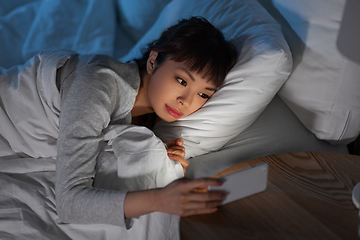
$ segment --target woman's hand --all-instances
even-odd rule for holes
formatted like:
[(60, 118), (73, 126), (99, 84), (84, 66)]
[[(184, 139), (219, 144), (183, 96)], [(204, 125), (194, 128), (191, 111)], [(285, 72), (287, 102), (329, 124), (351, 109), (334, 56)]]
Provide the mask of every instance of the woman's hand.
[(211, 178), (205, 178), (193, 180), (183, 178), (174, 181), (165, 187), (166, 188), (159, 189), (160, 195), (157, 203), (159, 208), (158, 211), (174, 214), (181, 216), (186, 216), (198, 214), (202, 214), (211, 213), (217, 210), (217, 208), (222, 202), (225, 196), (225, 193), (220, 191), (196, 191), (199, 189), (207, 189), (208, 186), (218, 186), (223, 184), (220, 180)]
[(165, 143), (167, 150), (167, 151), (169, 158), (180, 163), (182, 166), (184, 170), (184, 175), (186, 172), (186, 168), (188, 167), (189, 163), (184, 157), (185, 157), (185, 147), (182, 146), (184, 142), (183, 143), (183, 139), (179, 138), (172, 140)]
[(129, 218), (136, 217), (153, 212), (163, 212), (171, 214), (175, 214), (181, 216), (187, 216), (191, 215), (211, 213), (216, 211), (218, 206), (221, 205), (222, 201), (225, 197), (225, 193), (220, 191), (197, 191), (200, 189), (206, 190), (208, 186), (219, 186), (223, 183), (218, 179), (210, 178), (206, 178), (191, 180), (184, 178), (174, 181), (165, 187), (138, 191), (128, 192), (126, 195), (124, 202), (124, 214), (125, 218)]

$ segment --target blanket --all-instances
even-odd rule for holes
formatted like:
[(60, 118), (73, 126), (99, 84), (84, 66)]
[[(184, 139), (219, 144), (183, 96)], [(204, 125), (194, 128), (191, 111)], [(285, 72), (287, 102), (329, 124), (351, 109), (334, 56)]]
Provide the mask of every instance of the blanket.
[(133, 226), (128, 230), (113, 225), (97, 224), (90, 224), (86, 225), (78, 224), (68, 224), (60, 223), (56, 214), (54, 181), (55, 175), (55, 160), (51, 158), (36, 159), (34, 158), (19, 158), (17, 159), (0, 160), (0, 184), (1, 188), (0, 195), (0, 239), (47, 239), (51, 240), (80, 239), (165, 239), (178, 239), (179, 217), (158, 212), (142, 216), (134, 220)]
[[(0, 76), (0, 176), (0, 239), (156, 239), (179, 239), (179, 216), (156, 212), (142, 216), (134, 220), (132, 227), (128, 229), (104, 224), (65, 224), (60, 222), (56, 213), (54, 183), (55, 179), (56, 141), (58, 135), (60, 107), (60, 97), (56, 87), (56, 70), (66, 62), (72, 51), (56, 50), (39, 52), (23, 65), (19, 65), (6, 70), (2, 68)], [(105, 130), (97, 165), (94, 187), (116, 190), (139, 190), (165, 186), (174, 180), (183, 176), (183, 171), (181, 165), (169, 159), (164, 144), (149, 130), (143, 127), (128, 125), (113, 125)]]
[(69, 49), (82, 54), (106, 54), (118, 58), (126, 54), (136, 42), (126, 34), (128, 30), (124, 28), (122, 22), (118, 21), (120, 9), (116, 0), (99, 1), (97, 0), (81, 0), (77, 1), (69, 0), (47, 0), (43, 1), (33, 0), (14, 0), (10, 1), (0, 1), (0, 67), (7, 69), (16, 65), (23, 64), (34, 55), (43, 50), (53, 48)]

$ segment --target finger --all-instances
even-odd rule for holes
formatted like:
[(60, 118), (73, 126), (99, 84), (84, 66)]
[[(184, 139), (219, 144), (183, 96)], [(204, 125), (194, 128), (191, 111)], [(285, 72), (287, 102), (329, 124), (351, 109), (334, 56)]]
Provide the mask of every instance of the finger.
[(181, 157), (176, 155), (172, 155), (170, 156), (169, 157), (169, 158), (180, 163), (184, 169), (185, 168), (188, 167), (189, 163), (188, 161)]
[(184, 217), (194, 215), (205, 214), (209, 214), (214, 212), (218, 210), (218, 208), (216, 205), (215, 207), (209, 208), (201, 208), (191, 209), (185, 210), (181, 216)]
[(169, 148), (173, 146), (177, 146), (177, 139), (172, 140), (168, 141), (165, 143), (165, 144), (167, 148)]
[(203, 202), (216, 201), (220, 202), (225, 198), (226, 194), (225, 192), (221, 191), (209, 191), (207, 192), (193, 192), (193, 193), (188, 195), (188, 201), (199, 202)]
[(177, 155), (183, 158), (185, 157), (185, 150), (180, 148), (176, 149), (172, 147), (173, 148), (168, 149), (167, 152), (170, 158), (171, 156), (172, 155)]
[(177, 144), (178, 146), (182, 146), (184, 143), (183, 139), (182, 138), (178, 138), (177, 140), (176, 138)]
[(220, 186), (224, 183), (219, 179), (213, 178), (200, 178), (198, 179), (192, 180), (187, 182), (186, 185), (187, 189), (190, 190), (201, 189), (206, 188), (209, 186)]
[(218, 201), (214, 200), (216, 201), (199, 202), (193, 201), (195, 202), (190, 202), (186, 205), (185, 209), (187, 210), (196, 209), (211, 209), (219, 206), (223, 203), (220, 201)]
[(174, 146), (182, 146), (183, 144), (183, 139), (181, 138), (176, 138), (178, 139), (171, 140), (165, 143), (166, 147), (168, 148)]
[(198, 188), (192, 191), (195, 193), (206, 193), (208, 191), (207, 188)]
[(181, 146), (172, 146), (167, 149), (168, 153), (169, 151), (180, 150), (185, 152), (185, 147)]

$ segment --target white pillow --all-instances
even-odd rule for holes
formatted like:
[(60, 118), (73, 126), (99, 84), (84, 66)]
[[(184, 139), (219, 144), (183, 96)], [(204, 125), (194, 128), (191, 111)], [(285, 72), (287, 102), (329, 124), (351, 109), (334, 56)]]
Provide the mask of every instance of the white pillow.
[[(273, 5), (268, 5), (270, 11), (283, 26), (284, 33), (294, 57), (294, 69), (291, 75), (280, 91), (279, 95), (306, 127), (320, 139), (335, 143), (347, 144), (352, 141), (359, 135), (360, 127), (360, 64), (352, 61), (340, 53), (336, 46), (345, 0), (273, 0)], [(270, 1), (264, 0), (264, 6)], [(276, 17), (279, 12), (283, 16)]]
[(183, 18), (187, 18), (191, 16), (202, 16), (206, 18), (217, 27), (224, 32), (225, 37), (233, 41), (241, 52), (238, 62), (228, 75), (223, 88), (216, 92), (210, 100), (196, 113), (172, 123), (159, 122), (154, 128), (154, 132), (164, 141), (180, 137), (184, 139), (186, 150), (186, 159), (220, 149), (226, 142), (240, 133), (255, 121), (283, 84), (291, 72), (292, 60), (290, 52), (279, 25), (256, 0), (240, 0), (236, 1), (224, 0), (220, 1), (210, 0), (195, 1), (191, 0), (174, 0), (165, 7), (152, 27), (122, 61), (126, 61), (141, 56), (140, 49), (150, 42), (158, 38), (163, 30)]

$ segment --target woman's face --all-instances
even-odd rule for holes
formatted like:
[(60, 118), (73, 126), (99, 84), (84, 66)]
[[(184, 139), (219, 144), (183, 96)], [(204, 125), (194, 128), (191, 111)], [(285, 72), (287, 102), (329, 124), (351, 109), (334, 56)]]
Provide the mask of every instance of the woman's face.
[(190, 71), (188, 69), (185, 65), (171, 60), (167, 60), (153, 72), (150, 73), (150, 77), (148, 81), (147, 92), (150, 104), (156, 114), (162, 119), (167, 122), (171, 122), (189, 115), (193, 113), (203, 106), (209, 98), (213, 95), (216, 90), (215, 85), (207, 79), (202, 78), (198, 73)]

